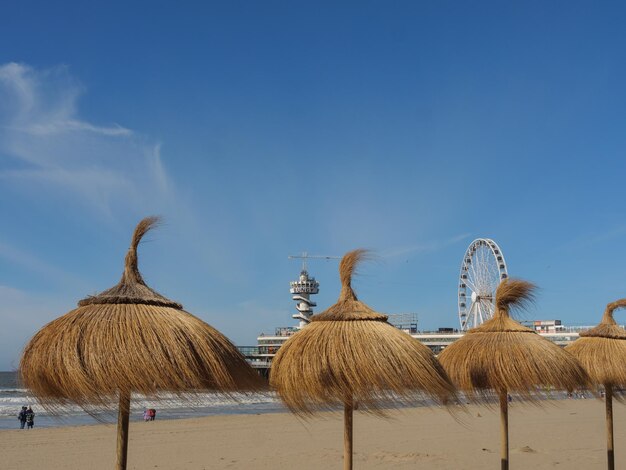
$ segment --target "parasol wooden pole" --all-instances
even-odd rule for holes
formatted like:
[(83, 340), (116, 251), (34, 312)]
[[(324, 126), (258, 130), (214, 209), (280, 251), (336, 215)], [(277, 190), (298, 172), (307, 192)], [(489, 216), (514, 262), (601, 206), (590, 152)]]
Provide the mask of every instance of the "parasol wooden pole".
[(344, 403), (344, 470), (353, 470), (353, 404), (351, 398)]
[(501, 470), (509, 470), (509, 450), (508, 427), (508, 394), (506, 390), (499, 392), (501, 427)]
[(614, 470), (614, 450), (613, 427), (612, 392), (612, 385), (608, 384), (605, 384), (605, 395), (606, 415), (607, 437), (607, 454), (608, 470)]
[(118, 421), (117, 434), (117, 461), (116, 470), (126, 470), (127, 464), (128, 436), (130, 404), (130, 393), (128, 392), (120, 391), (119, 396)]

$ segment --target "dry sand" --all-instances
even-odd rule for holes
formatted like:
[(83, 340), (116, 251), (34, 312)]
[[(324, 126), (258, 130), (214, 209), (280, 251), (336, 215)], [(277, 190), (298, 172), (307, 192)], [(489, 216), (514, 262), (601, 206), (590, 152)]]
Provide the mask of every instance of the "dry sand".
[[(303, 422), (288, 414), (275, 414), (214, 416), (194, 419), (130, 423), (129, 469), (299, 469), (342, 469), (342, 423), (340, 414), (328, 414)], [(355, 413), (355, 469), (492, 469), (499, 468), (499, 418), (496, 410), (472, 406), (458, 416), (461, 424), (442, 409), (408, 409), (391, 413), (391, 419), (381, 419), (359, 413)], [(543, 408), (513, 402), (510, 412), (511, 469), (606, 469), (604, 401), (589, 399), (552, 402)], [(97, 425), (43, 429), (0, 431), (0, 468), (49, 470), (64, 469), (110, 469), (115, 466), (115, 425)], [(626, 424), (626, 408), (616, 403), (614, 408), (616, 428), (616, 468), (626, 468)]]

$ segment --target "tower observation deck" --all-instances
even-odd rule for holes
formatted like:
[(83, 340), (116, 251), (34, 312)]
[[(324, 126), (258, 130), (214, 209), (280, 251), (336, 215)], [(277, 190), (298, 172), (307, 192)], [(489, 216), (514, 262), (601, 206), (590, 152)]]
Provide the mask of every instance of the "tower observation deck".
[(294, 301), (296, 301), (296, 310), (299, 312), (291, 316), (299, 321), (298, 329), (302, 328), (308, 324), (313, 314), (313, 307), (317, 306), (316, 302), (311, 301), (310, 296), (319, 293), (319, 282), (313, 277), (309, 277), (306, 263), (308, 259), (341, 259), (340, 257), (334, 256), (329, 256), (309, 255), (306, 251), (299, 255), (290, 255), (288, 259), (302, 259), (302, 269), (298, 280), (290, 282), (290, 292)]
[(306, 326), (310, 321), (310, 319), (313, 314), (313, 309), (311, 308), (316, 306), (315, 301), (310, 300), (310, 296), (319, 293), (319, 283), (314, 277), (310, 277), (305, 268), (301, 272), (298, 280), (290, 282), (290, 292), (294, 301), (296, 301), (296, 310), (299, 312), (291, 316), (299, 321), (299, 328)]

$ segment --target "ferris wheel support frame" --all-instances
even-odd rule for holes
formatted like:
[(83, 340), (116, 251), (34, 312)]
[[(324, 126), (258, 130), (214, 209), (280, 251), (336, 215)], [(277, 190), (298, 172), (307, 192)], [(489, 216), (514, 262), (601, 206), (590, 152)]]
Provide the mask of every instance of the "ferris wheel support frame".
[[(478, 238), (471, 243), (464, 254), (460, 269), (458, 289), (458, 313), (461, 330), (465, 331), (482, 323), (492, 317), (495, 309), (495, 292), (500, 282), (508, 277), (507, 265), (501, 249), (494, 240), (486, 238)], [(469, 288), (471, 295), (467, 296)]]

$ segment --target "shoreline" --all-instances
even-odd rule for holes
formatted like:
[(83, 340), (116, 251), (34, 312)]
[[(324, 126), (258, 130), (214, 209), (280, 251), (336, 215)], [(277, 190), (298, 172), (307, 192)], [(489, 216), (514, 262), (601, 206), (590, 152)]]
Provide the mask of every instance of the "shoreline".
[[(157, 421), (166, 421), (228, 415), (238, 415), (284, 413), (288, 411), (279, 401), (263, 403), (233, 405), (218, 407), (205, 407), (189, 404), (175, 408), (157, 408)], [(41, 407), (35, 403), (34, 408), (36, 414), (35, 421), (35, 427), (41, 429), (51, 429), (81, 426), (93, 426), (116, 423), (117, 419), (116, 411), (101, 414), (103, 420), (98, 420), (85, 412), (75, 412), (71, 414), (65, 414), (53, 415), (42, 411)], [(16, 417), (19, 410), (15, 410), (15, 416), (0, 416), (0, 431), (12, 430), (20, 427)], [(143, 410), (138, 408), (131, 411), (130, 423), (143, 422)]]
[[(193, 469), (206, 468), (255, 469), (298, 468), (304, 470), (342, 467), (343, 430), (340, 413), (326, 412), (304, 421), (288, 413), (271, 413), (222, 415), (148, 422), (132, 422), (130, 426), (129, 469)], [(362, 413), (355, 413), (355, 467), (360, 469), (405, 468), (453, 469), (496, 468), (499, 464), (499, 418), (496, 409), (472, 405), (453, 416), (443, 408), (409, 408), (390, 411), (386, 420)], [(552, 468), (598, 470), (606, 468), (604, 401), (595, 399), (582, 400), (556, 400), (541, 406), (513, 402), (510, 411), (511, 468)], [(77, 468), (110, 469), (115, 463), (115, 424), (96, 424), (29, 430), (0, 430), (0, 454), (3, 458), (3, 469), (44, 468), (51, 470)], [(626, 407), (615, 404), (616, 463), (618, 467), (626, 461), (626, 449), (622, 450), (618, 444), (626, 439)]]
[[(168, 398), (156, 399), (139, 395), (132, 397), (130, 422), (143, 422), (143, 413), (146, 408), (157, 408), (157, 420), (172, 420), (205, 417), (219, 415), (237, 415), (275, 413), (287, 413), (288, 410), (274, 393), (268, 392), (241, 396), (233, 399), (219, 394), (201, 394), (186, 400)], [(66, 408), (59, 409), (57, 414), (50, 413), (42, 408), (33, 397), (26, 396), (15, 402), (9, 407), (5, 404), (0, 407), (0, 430), (16, 429), (16, 417), (22, 405), (32, 405), (36, 415), (36, 428), (53, 428), (83, 425), (95, 425), (117, 421), (117, 411), (115, 407), (109, 412), (98, 412), (102, 420), (93, 417), (76, 405), (70, 405)], [(433, 400), (424, 396), (417, 396), (412, 405), (390, 401), (385, 408), (389, 411), (407, 408), (437, 406)], [(551, 391), (544, 394), (539, 400), (549, 406), (548, 402), (568, 400), (567, 393)], [(497, 397), (492, 397), (493, 406), (497, 406)], [(593, 397), (589, 392), (585, 392), (588, 399)], [(519, 399), (514, 393), (514, 403)], [(467, 401), (461, 394), (460, 401)]]

